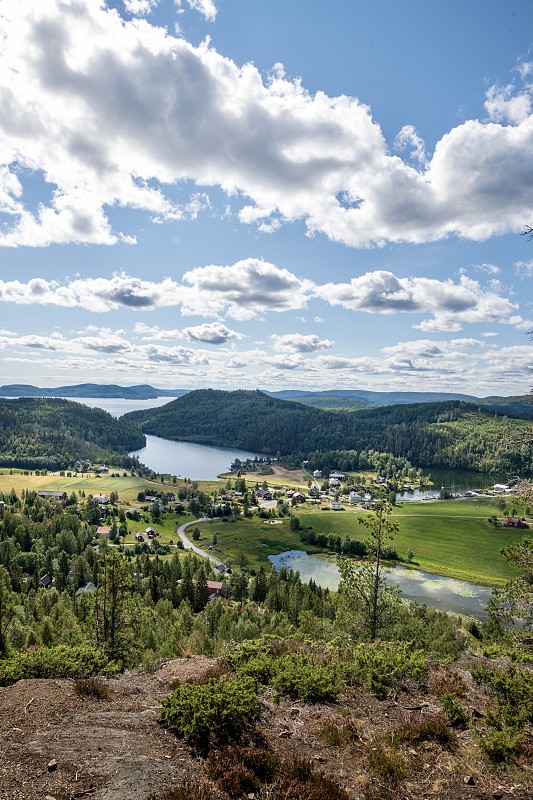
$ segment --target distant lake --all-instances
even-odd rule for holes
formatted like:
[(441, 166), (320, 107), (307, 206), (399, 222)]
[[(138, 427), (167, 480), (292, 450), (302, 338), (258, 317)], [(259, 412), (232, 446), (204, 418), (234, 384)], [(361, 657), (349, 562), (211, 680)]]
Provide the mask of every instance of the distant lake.
[(203, 445), (179, 441), (174, 441), (146, 434), (147, 446), (128, 455), (139, 457), (140, 461), (148, 466), (156, 472), (191, 478), (197, 480), (215, 480), (220, 473), (229, 471), (231, 463), (237, 458), (243, 461), (249, 458), (254, 459), (257, 454), (233, 448), (227, 448)]
[(160, 407), (178, 398), (170, 397), (161, 397), (150, 399), (142, 399), (106, 398), (85, 398), (78, 397), (74, 398), (64, 398), (72, 401), (81, 403), (91, 407), (100, 408), (117, 417), (133, 411)]
[[(451, 612), (480, 619), (486, 619), (486, 605), (492, 593), (491, 588), (437, 575), (420, 570), (397, 566), (386, 570), (388, 584), (399, 586), (403, 598), (407, 600), (415, 600), (441, 611)], [(335, 560), (327, 556), (308, 554), (304, 551), (293, 550), (276, 555), (269, 556), (269, 561), (278, 569), (283, 566), (288, 570), (299, 571), (302, 581), (307, 582), (312, 579), (321, 587), (337, 590), (340, 578), (339, 571)]]

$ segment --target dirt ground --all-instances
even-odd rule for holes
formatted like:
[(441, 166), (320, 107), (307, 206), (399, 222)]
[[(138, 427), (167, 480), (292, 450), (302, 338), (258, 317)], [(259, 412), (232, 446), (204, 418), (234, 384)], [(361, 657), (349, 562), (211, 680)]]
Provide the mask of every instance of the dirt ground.
[[(106, 680), (111, 692), (109, 700), (102, 700), (78, 695), (71, 680), (24, 680), (0, 690), (0, 800), (74, 800), (81, 797), (97, 800), (147, 800), (153, 795), (162, 797), (175, 782), (204, 777), (204, 760), (158, 722), (159, 701), (179, 683), (204, 676), (215, 665), (215, 660), (197, 656), (160, 662), (152, 672)], [(283, 759), (302, 758), (311, 760), (321, 772), (337, 780), (354, 800), (431, 800), (494, 800), (502, 799), (529, 800), (533, 797), (533, 776), (530, 765), (515, 769), (494, 767), (483, 761), (470, 731), (458, 731), (453, 744), (442, 745), (433, 740), (402, 745), (401, 756), (410, 765), (409, 777), (401, 782), (391, 794), (390, 781), (370, 766), (386, 732), (440, 711), (438, 696), (450, 682), (450, 668), (436, 666), (425, 686), (406, 686), (380, 701), (363, 688), (347, 688), (336, 704), (324, 705), (287, 700), (275, 702), (270, 689), (263, 695), (257, 733), (263, 744), (276, 752)], [(473, 684), (468, 668), (453, 664), (453, 679), (464, 687), (463, 706), (482, 714), (487, 699), (481, 689)], [(344, 730), (348, 735), (338, 742), (327, 741), (327, 730)]]

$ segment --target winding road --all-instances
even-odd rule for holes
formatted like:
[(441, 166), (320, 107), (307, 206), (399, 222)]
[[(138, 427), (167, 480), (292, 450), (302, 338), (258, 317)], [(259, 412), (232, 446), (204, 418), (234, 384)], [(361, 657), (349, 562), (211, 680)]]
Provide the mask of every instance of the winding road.
[(183, 524), (177, 528), (177, 533), (183, 543), (185, 549), (191, 550), (197, 554), (208, 559), (212, 563), (216, 566), (222, 565), (224, 562), (211, 553), (201, 549), (196, 545), (186, 536), (185, 531), (189, 526), (197, 525), (199, 523), (209, 521), (209, 517), (202, 517)]

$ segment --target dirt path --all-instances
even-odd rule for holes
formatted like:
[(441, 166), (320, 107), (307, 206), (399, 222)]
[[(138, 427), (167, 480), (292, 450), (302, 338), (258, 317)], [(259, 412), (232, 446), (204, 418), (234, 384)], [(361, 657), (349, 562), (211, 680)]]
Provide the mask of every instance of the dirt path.
[[(152, 674), (122, 676), (107, 682), (112, 691), (109, 701), (79, 696), (70, 680), (22, 680), (13, 686), (0, 689), (0, 797), (4, 800), (72, 800), (79, 797), (97, 800), (145, 800), (152, 793), (168, 785), (174, 780), (200, 771), (186, 746), (158, 724), (159, 701), (179, 682), (205, 674), (216, 662), (202, 657), (168, 661)], [(57, 768), (49, 769), (53, 761), (57, 762)]]

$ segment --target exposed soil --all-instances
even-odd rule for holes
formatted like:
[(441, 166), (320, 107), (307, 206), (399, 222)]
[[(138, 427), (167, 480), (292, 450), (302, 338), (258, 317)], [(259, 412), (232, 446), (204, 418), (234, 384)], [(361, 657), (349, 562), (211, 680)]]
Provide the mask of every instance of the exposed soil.
[[(158, 723), (159, 701), (179, 683), (207, 675), (217, 661), (201, 657), (163, 661), (150, 674), (128, 674), (106, 681), (112, 692), (108, 701), (79, 695), (71, 680), (23, 680), (8, 688), (0, 688), (0, 797), (4, 800), (72, 800), (85, 797), (97, 800), (147, 800), (152, 794), (162, 797), (174, 782), (204, 777), (204, 760)], [(386, 775), (370, 765), (386, 732), (441, 711), (437, 695), (450, 690), (450, 681), (460, 687), (463, 707), (472, 713), (483, 714), (488, 699), (483, 690), (473, 684), (465, 663), (448, 667), (436, 666), (425, 686), (407, 686), (380, 701), (363, 689), (349, 688), (335, 705), (320, 705), (286, 700), (276, 704), (270, 690), (264, 694), (258, 730), (261, 741), (286, 759), (296, 756), (313, 761), (321, 771), (338, 781), (354, 800), (392, 798), (400, 800), (446, 799), (487, 800), (510, 797), (521, 800), (533, 798), (533, 776), (527, 764), (495, 767), (483, 759), (470, 731), (458, 731), (454, 742), (442, 744), (434, 740), (402, 744), (398, 751), (409, 768), (409, 775), (395, 786)], [(327, 741), (330, 730), (344, 732), (338, 741)]]

